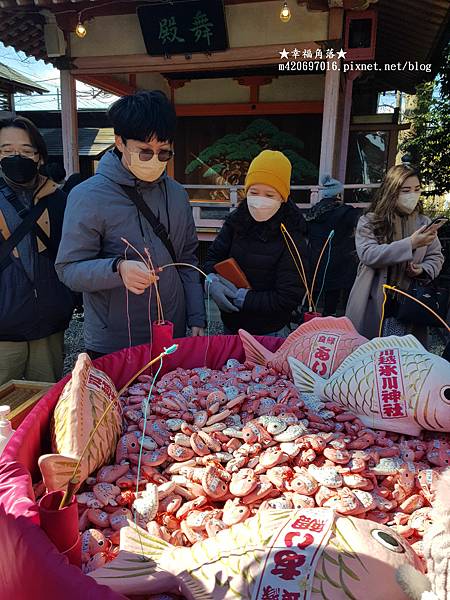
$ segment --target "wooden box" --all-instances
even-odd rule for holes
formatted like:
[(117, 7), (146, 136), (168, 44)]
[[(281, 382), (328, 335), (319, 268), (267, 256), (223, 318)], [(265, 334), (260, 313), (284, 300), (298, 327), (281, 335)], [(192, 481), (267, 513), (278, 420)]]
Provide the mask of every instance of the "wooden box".
[(8, 417), (12, 424), (13, 429), (16, 429), (32, 409), (38, 400), (45, 394), (48, 389), (54, 385), (53, 383), (28, 381), (22, 380), (11, 380), (0, 387), (0, 405), (9, 405), (11, 409), (11, 413)]

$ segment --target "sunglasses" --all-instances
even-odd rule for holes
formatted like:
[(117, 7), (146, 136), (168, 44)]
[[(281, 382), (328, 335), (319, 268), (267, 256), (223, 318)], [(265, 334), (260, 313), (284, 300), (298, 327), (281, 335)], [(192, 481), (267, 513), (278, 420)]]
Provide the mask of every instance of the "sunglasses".
[[(130, 152), (130, 153), (139, 155), (140, 160), (145, 162), (151, 160), (156, 153), (151, 149), (146, 150), (142, 150), (139, 152)], [(162, 149), (157, 153), (158, 159), (162, 162), (166, 162), (170, 160), (174, 155), (174, 150), (166, 150)]]

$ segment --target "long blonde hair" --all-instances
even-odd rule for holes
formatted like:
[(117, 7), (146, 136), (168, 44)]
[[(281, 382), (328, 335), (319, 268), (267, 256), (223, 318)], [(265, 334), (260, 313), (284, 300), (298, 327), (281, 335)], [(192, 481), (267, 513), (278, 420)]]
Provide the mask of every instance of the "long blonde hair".
[[(369, 212), (373, 213), (372, 222), (375, 235), (380, 243), (387, 243), (392, 242), (394, 230), (394, 222), (396, 214), (396, 206), (400, 190), (408, 178), (414, 176), (418, 177), (420, 183), (420, 177), (418, 171), (413, 167), (403, 164), (392, 166), (385, 175), (381, 185), (377, 191), (371, 205)], [(419, 213), (423, 210), (420, 202), (418, 207)]]

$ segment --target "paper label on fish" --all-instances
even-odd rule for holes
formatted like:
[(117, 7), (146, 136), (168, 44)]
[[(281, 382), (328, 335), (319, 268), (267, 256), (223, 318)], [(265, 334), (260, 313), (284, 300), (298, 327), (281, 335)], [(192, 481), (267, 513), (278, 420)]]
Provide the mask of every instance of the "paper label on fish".
[(374, 360), (375, 379), (377, 388), (377, 394), (380, 410), (380, 414), (383, 419), (403, 418), (407, 416), (407, 408), (406, 404), (404, 380), (399, 349), (395, 348), (391, 349), (386, 349), (375, 353)]
[(116, 390), (112, 386), (109, 377), (104, 376), (103, 372), (96, 370), (94, 374), (91, 369), (87, 383), (87, 388), (92, 390), (97, 391), (103, 392), (109, 402), (111, 402), (116, 398), (117, 394)]
[(311, 596), (312, 585), (317, 564), (331, 534), (331, 528), (334, 521), (334, 513), (331, 509), (319, 508), (311, 508), (293, 512), (293, 516), (273, 536), (269, 544), (264, 564), (253, 589), (252, 600), (309, 600)]
[(342, 336), (338, 334), (326, 333), (328, 334), (319, 334), (313, 338), (308, 363), (312, 371), (322, 377), (327, 378), (331, 375), (338, 347), (338, 344)]

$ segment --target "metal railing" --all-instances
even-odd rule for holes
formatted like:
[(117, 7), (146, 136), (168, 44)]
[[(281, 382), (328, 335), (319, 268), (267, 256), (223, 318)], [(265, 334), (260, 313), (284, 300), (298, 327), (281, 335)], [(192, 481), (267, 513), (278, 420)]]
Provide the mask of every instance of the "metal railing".
[[(228, 190), (229, 200), (195, 199), (190, 200), (195, 224), (199, 234), (199, 238), (206, 241), (214, 238), (216, 233), (222, 227), (224, 220), (216, 218), (206, 218), (202, 216), (202, 209), (226, 209), (230, 212), (237, 207), (238, 201), (238, 191), (244, 189), (244, 185), (232, 185), (182, 184), (189, 194), (189, 190)], [(300, 209), (308, 209), (319, 201), (319, 191), (324, 188), (319, 185), (292, 185), (290, 191), (309, 191), (309, 203), (296, 203)], [(381, 184), (344, 184), (344, 191), (351, 190), (370, 190), (379, 188)], [(368, 202), (350, 202), (349, 205), (364, 208), (370, 205)]]

